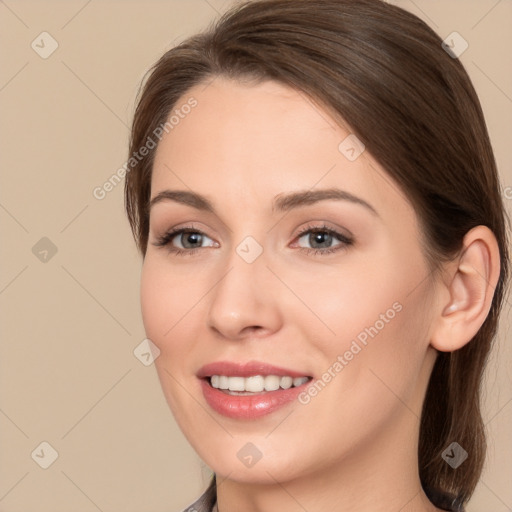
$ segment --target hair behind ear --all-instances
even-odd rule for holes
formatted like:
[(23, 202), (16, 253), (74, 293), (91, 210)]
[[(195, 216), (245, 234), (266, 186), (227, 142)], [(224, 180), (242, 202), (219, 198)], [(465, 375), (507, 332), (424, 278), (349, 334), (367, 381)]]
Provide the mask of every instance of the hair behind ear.
[[(490, 324), (486, 324), (468, 344), (454, 352), (440, 352), (435, 363), (427, 390), (422, 412), (420, 428), (419, 457), (420, 475), (423, 485), (439, 489), (443, 489), (455, 495), (463, 502), (468, 501), (479, 479), (483, 467), (486, 450), (486, 440), (480, 405), (480, 390), (486, 353), (481, 347), (491, 340)], [(453, 469), (440, 455), (453, 442), (457, 442), (468, 454), (468, 458), (463, 464), (472, 471), (464, 471), (465, 485), (461, 486), (460, 482), (461, 468)]]

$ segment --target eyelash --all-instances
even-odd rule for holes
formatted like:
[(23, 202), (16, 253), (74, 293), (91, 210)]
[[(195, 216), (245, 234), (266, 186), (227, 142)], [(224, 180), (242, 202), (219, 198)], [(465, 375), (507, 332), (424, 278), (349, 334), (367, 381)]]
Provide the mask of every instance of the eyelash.
[[(296, 237), (298, 239), (310, 232), (315, 233), (327, 233), (342, 242), (332, 248), (318, 249), (299, 247), (299, 249), (307, 254), (324, 255), (334, 253), (345, 249), (353, 244), (354, 240), (325, 225), (317, 226), (308, 225), (299, 232)], [(187, 226), (171, 230), (159, 237), (153, 244), (158, 247), (168, 246), (169, 252), (179, 255), (184, 255), (191, 256), (197, 253), (197, 251), (206, 247), (199, 247), (191, 249), (182, 249), (174, 247), (170, 244), (173, 238), (182, 233), (194, 233), (206, 236), (206, 234), (192, 226)]]

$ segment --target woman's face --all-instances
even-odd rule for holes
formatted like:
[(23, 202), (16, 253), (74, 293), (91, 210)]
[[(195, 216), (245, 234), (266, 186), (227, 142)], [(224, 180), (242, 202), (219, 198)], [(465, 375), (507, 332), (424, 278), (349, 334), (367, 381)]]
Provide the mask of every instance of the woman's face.
[[(432, 305), (437, 296), (420, 244), (419, 226), (414, 211), (398, 187), (371, 156), (323, 110), (296, 91), (271, 81), (249, 86), (217, 77), (212, 83), (195, 86), (174, 106), (175, 117), (157, 147), (151, 186), (151, 206), (149, 241), (142, 272), (141, 293), (143, 321), (147, 335), (160, 350), (156, 365), (163, 391), (180, 427), (199, 455), (219, 475), (246, 482), (282, 482), (350, 463), (350, 468), (377, 466), (393, 455), (413, 458), (423, 396), (436, 354), (429, 344)], [(168, 232), (185, 228), (189, 231), (164, 238)]]

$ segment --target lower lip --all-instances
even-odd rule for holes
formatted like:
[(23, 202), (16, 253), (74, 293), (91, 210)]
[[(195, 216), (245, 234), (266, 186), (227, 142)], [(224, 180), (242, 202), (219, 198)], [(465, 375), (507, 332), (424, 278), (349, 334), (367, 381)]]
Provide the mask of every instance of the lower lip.
[(273, 412), (288, 404), (297, 398), (297, 397), (311, 381), (311, 380), (297, 387), (292, 387), (288, 389), (282, 389), (251, 395), (230, 395), (212, 387), (207, 379), (200, 379), (203, 393), (206, 400), (210, 407), (218, 413), (230, 418), (241, 419), (255, 419), (264, 416)]

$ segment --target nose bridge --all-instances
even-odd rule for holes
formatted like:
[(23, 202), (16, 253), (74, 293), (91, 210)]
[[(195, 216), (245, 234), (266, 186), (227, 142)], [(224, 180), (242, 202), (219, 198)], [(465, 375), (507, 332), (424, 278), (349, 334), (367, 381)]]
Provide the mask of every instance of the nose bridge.
[(208, 321), (209, 326), (222, 333), (225, 337), (234, 338), (240, 337), (245, 329), (252, 331), (256, 328), (271, 331), (278, 327), (279, 319), (278, 305), (273, 302), (273, 295), (269, 278), (271, 274), (266, 265), (267, 259), (262, 245), (253, 236), (247, 236), (239, 243), (231, 247), (229, 255), (225, 255), (225, 270), (217, 283), (213, 288), (209, 306)]

